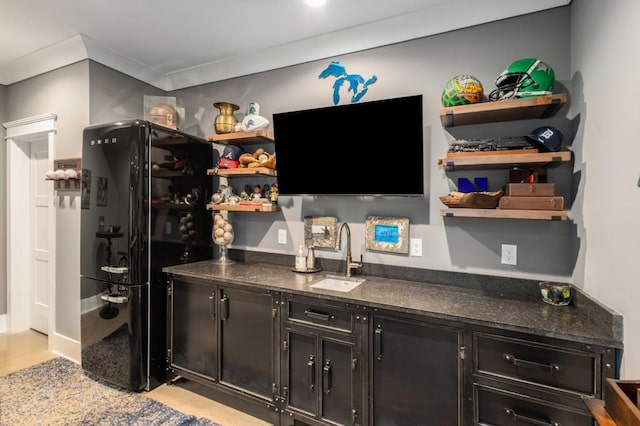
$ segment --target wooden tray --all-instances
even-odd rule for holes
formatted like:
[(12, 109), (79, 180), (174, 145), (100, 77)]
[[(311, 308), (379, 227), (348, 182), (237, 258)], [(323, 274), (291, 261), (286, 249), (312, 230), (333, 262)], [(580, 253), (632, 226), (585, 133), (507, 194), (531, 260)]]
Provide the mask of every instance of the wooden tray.
[(488, 209), (496, 209), (499, 200), (503, 193), (503, 191), (489, 192), (476, 192), (464, 193), (453, 191), (448, 195), (439, 197), (443, 204), (450, 208), (465, 208)]
[(640, 426), (640, 410), (638, 407), (638, 393), (640, 389), (640, 381), (636, 380), (615, 380), (608, 377), (605, 381), (604, 402), (606, 410), (614, 421), (619, 425), (632, 426)]

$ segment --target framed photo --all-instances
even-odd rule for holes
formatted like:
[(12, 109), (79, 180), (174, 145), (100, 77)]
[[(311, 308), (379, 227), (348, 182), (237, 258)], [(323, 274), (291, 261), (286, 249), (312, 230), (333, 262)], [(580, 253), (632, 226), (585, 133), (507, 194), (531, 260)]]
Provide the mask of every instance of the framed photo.
[(336, 249), (336, 237), (337, 217), (321, 216), (308, 216), (304, 218), (305, 242), (307, 247), (312, 246), (315, 248), (329, 248)]
[(365, 248), (368, 250), (407, 254), (409, 253), (409, 219), (407, 218), (368, 216), (366, 220), (365, 239)]
[(106, 207), (108, 203), (108, 179), (105, 177), (98, 177), (97, 186), (97, 203), (96, 201), (97, 206), (102, 206)]
[(82, 173), (81, 178), (82, 182), (81, 203), (81, 209), (90, 209), (91, 183), (91, 170), (87, 169), (82, 169)]

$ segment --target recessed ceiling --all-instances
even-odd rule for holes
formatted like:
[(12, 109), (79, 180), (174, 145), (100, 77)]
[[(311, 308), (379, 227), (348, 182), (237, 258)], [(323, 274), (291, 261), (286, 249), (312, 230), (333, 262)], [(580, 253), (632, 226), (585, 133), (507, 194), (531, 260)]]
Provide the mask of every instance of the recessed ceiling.
[(485, 0), (479, 4), (474, 0), (328, 0), (323, 7), (310, 7), (302, 0), (245, 0), (241, 1), (193, 0), (186, 2), (159, 0), (150, 1), (138, 0), (32, 0), (26, 1), (0, 0), (0, 84), (8, 85), (45, 72), (88, 58), (168, 91), (264, 71), (404, 41), (569, 4), (571, 0)]

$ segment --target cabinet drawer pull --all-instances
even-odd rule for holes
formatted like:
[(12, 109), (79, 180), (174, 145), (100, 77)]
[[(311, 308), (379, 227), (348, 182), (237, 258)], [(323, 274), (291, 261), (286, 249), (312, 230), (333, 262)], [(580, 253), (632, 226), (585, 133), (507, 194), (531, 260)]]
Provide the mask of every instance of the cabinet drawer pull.
[(215, 298), (215, 294), (211, 294), (209, 297), (208, 311), (209, 315), (212, 320), (215, 320), (215, 313), (214, 306)]
[(379, 324), (375, 331), (374, 336), (374, 347), (375, 355), (376, 359), (380, 361), (382, 358), (382, 329), (380, 325)]
[(226, 295), (221, 298), (220, 303), (220, 319), (224, 321), (228, 320), (229, 314), (229, 300), (227, 296)]
[(324, 393), (328, 395), (331, 391), (332, 386), (332, 382), (331, 365), (330, 360), (325, 360), (325, 364), (323, 368), (323, 373), (324, 377), (323, 379)]
[(503, 359), (508, 362), (512, 363), (516, 367), (520, 367), (539, 370), (551, 372), (552, 374), (560, 371), (560, 367), (556, 364), (544, 364), (523, 360), (517, 358), (512, 355), (508, 354), (503, 354)]
[(308, 370), (308, 377), (309, 389), (312, 391), (315, 385), (315, 362), (314, 357), (315, 356), (311, 355), (309, 357), (309, 361), (307, 362)]
[(516, 411), (505, 407), (505, 413), (515, 421), (513, 422), (523, 422), (539, 426), (561, 426), (560, 422), (551, 421), (547, 422), (536, 419), (518, 414)]
[(305, 310), (305, 315), (311, 318), (328, 322), (333, 319), (336, 317), (333, 315), (316, 312), (309, 310)]

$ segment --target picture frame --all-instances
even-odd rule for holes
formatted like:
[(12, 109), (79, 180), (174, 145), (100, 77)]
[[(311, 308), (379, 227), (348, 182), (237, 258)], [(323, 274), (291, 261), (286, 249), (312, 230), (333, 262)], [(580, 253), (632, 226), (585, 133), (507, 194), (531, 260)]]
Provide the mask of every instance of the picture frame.
[(304, 225), (305, 243), (307, 247), (313, 246), (315, 248), (327, 248), (336, 249), (336, 241), (337, 237), (336, 233), (337, 223), (337, 218), (330, 216), (306, 216), (304, 219)]
[(405, 254), (409, 254), (409, 219), (401, 217), (368, 216), (366, 219), (365, 236), (365, 249), (367, 250)]
[(81, 209), (90, 209), (91, 187), (91, 170), (87, 169), (82, 169), (81, 174), (81, 184), (82, 188), (81, 197)]
[(99, 206), (106, 207), (108, 204), (108, 179), (105, 177), (98, 177), (97, 184), (97, 198), (96, 205)]

